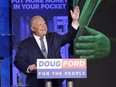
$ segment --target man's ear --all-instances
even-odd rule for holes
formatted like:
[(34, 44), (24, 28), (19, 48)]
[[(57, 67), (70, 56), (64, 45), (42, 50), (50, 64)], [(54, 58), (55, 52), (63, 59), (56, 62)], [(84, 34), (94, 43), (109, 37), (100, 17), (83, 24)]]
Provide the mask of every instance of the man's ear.
[(31, 26), (31, 31), (34, 32), (33, 26), (32, 28)]

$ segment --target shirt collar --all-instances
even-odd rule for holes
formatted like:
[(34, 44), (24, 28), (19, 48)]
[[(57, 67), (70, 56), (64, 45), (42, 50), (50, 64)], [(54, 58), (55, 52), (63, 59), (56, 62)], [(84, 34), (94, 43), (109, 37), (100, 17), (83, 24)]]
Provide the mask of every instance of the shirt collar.
[[(38, 36), (34, 34), (33, 34), (34, 37), (40, 39), (38, 38), (42, 38)], [(43, 36), (43, 39), (45, 39), (45, 36)]]

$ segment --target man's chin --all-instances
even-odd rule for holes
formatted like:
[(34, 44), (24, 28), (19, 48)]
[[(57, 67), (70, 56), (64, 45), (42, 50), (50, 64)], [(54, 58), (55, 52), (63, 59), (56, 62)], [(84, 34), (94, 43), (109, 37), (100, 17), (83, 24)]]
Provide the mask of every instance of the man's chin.
[(46, 35), (47, 33), (48, 32), (44, 32), (43, 35)]
[(44, 33), (45, 34), (47, 34), (46, 30)]

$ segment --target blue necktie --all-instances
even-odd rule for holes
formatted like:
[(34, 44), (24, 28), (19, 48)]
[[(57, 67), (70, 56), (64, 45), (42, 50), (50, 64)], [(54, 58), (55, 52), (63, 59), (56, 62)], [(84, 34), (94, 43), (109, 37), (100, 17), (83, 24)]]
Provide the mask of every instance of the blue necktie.
[(40, 40), (41, 46), (41, 50), (44, 56), (47, 57), (47, 52), (45, 46), (43, 39), (43, 37), (41, 37)]

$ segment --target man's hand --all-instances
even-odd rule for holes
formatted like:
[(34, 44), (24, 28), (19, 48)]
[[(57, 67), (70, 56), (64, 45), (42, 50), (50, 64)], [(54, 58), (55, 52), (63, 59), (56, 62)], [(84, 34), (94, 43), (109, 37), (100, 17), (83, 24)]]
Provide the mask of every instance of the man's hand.
[(72, 19), (72, 22), (76, 24), (78, 24), (78, 22), (80, 11), (78, 6), (75, 6), (74, 11), (70, 10), (71, 15)]
[(31, 64), (33, 65), (29, 65), (28, 70), (30, 72), (37, 70), (37, 68), (36, 64)]
[(86, 33), (89, 33), (87, 35), (81, 36), (78, 38), (77, 39), (78, 42), (75, 44), (76, 50), (75, 51), (76, 55), (79, 55), (80, 57), (81, 58), (85, 58), (89, 59), (100, 58), (104, 57), (108, 55), (110, 51), (110, 43), (109, 38), (102, 33), (90, 28), (86, 27), (85, 26)]

